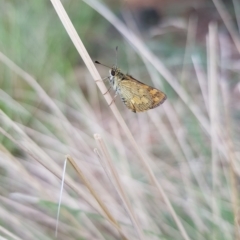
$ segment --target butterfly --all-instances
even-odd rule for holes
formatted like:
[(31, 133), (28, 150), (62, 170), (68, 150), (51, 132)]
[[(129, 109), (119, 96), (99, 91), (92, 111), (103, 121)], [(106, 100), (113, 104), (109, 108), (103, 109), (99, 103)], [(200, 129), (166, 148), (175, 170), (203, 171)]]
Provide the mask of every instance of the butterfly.
[[(134, 78), (130, 75), (122, 73), (122, 72), (117, 66), (113, 66), (109, 71), (109, 75), (107, 78), (109, 81), (116, 94), (115, 93), (114, 100), (117, 95), (119, 95), (122, 101), (126, 106), (128, 108), (133, 112), (143, 112), (155, 108), (163, 103), (167, 98), (166, 94), (159, 90), (141, 82)], [(97, 61), (94, 62), (107, 67), (109, 67)]]

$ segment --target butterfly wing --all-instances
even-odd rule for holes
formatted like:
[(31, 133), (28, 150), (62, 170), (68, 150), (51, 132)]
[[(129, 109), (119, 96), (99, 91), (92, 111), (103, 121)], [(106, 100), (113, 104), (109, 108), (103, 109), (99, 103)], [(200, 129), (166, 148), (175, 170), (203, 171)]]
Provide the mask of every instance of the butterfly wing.
[(119, 94), (122, 100), (126, 106), (134, 112), (141, 112), (154, 108), (158, 106), (164, 102), (166, 98), (165, 94), (159, 90), (142, 83), (139, 81), (135, 79), (130, 76), (128, 76), (128, 80), (123, 80), (119, 82), (119, 90), (120, 88)]

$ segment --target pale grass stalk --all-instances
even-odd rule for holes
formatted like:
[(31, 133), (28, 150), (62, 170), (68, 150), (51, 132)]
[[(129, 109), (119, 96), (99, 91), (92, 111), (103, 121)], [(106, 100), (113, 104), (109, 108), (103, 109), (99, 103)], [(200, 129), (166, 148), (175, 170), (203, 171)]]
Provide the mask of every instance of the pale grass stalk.
[(196, 74), (197, 78), (201, 91), (201, 92), (205, 105), (206, 110), (209, 114), (209, 105), (208, 94), (207, 79), (203, 69), (200, 62), (200, 58), (198, 56), (194, 55), (193, 54), (192, 59), (193, 64)]
[[(78, 52), (82, 58), (88, 69), (93, 78), (96, 82), (97, 85), (102, 93), (102, 94), (106, 93), (104, 96), (108, 104), (109, 104), (113, 101), (109, 92), (107, 92), (107, 89), (104, 83), (101, 79), (101, 77), (96, 68), (88, 53), (83, 44), (75, 29), (64, 8), (59, 0), (51, 0), (52, 3), (64, 27), (72, 41)], [(115, 103), (112, 103), (110, 107), (116, 115), (118, 111), (116, 107)], [(120, 113), (117, 114), (120, 115)]]
[[(58, 116), (53, 119), (53, 116), (48, 113), (38, 109), (36, 113), (34, 107), (29, 107), (28, 105), (28, 110), (4, 91), (0, 89), (0, 99), (10, 108), (17, 114), (19, 114), (19, 116), (23, 117), (23, 116), (28, 118), (32, 117), (32, 112), (35, 112), (34, 115), (35, 116), (34, 121), (38, 126), (39, 128), (44, 129), (43, 131), (45, 134), (40, 133), (33, 129), (31, 129), (24, 125), (18, 124), (24, 131), (24, 132), (31, 133), (32, 135), (36, 133), (39, 134), (39, 140), (42, 136), (43, 137), (47, 138), (46, 133), (51, 136), (52, 141), (54, 137), (58, 144), (62, 144), (60, 146), (61, 149), (68, 147), (65, 145), (64, 147), (63, 145), (54, 135), (53, 137), (53, 133), (50, 132), (43, 123), (47, 118), (49, 122), (51, 122), (56, 128), (56, 122), (60, 122)], [(82, 141), (82, 145), (86, 148), (85, 141)], [(38, 119), (39, 115), (41, 115), (43, 121), (42, 121)], [(59, 126), (59, 130), (60, 130), (62, 130), (62, 125), (61, 124), (61, 129), (60, 128)], [(69, 150), (70, 146), (68, 146)]]
[(100, 197), (94, 189), (90, 182), (88, 180), (85, 176), (82, 170), (78, 167), (73, 158), (69, 155), (67, 155), (66, 158), (70, 163), (72, 166), (76, 171), (79, 177), (84, 184), (98, 203), (104, 213), (104, 215), (114, 227), (118, 230), (120, 235), (125, 239), (128, 239), (125, 234), (122, 230), (118, 223), (112, 215), (106, 206), (103, 202)]
[[(71, 118), (76, 120), (77, 121), (81, 121), (88, 122), (89, 126), (96, 132), (100, 132), (108, 139), (112, 140), (113, 136), (109, 131), (105, 129), (100, 125), (99, 125), (92, 119), (88, 119), (82, 116), (80, 112), (70, 107), (68, 107), (68, 110)], [(125, 135), (121, 136), (122, 129), (118, 127), (119, 128), (114, 130), (117, 131), (118, 131), (119, 137), (114, 138), (114, 140), (118, 147), (118, 145), (121, 145), (122, 147), (122, 151), (128, 151), (133, 148), (131, 146), (131, 145), (126, 146), (126, 144), (123, 145), (122, 139), (123, 140), (125, 140), (124, 136)], [(89, 144), (93, 144), (92, 143), (89, 138), (91, 137), (85, 133), (81, 131), (80, 134), (85, 135), (84, 140), (87, 141), (89, 140)], [(79, 131), (79, 129), (73, 126), (74, 131)], [(118, 124), (114, 119), (110, 119), (114, 121), (116, 127), (117, 125)], [(61, 105), (65, 107), (66, 109), (66, 105), (62, 103)], [(55, 121), (58, 119), (53, 118), (53, 121)], [(122, 153), (126, 155), (128, 153)], [(93, 148), (95, 145), (91, 147)], [(155, 111), (150, 111), (153, 112)]]
[(100, 153), (98, 149), (96, 148), (95, 147), (94, 151), (97, 155), (100, 163), (101, 163), (101, 165), (105, 173), (108, 178), (108, 179), (112, 184), (114, 186), (113, 178), (111, 177), (110, 172), (107, 168), (106, 164), (102, 161), (105, 161), (102, 159), (103, 157)]
[[(17, 145), (17, 141), (15, 144)], [(50, 191), (51, 191), (51, 190), (50, 189)]]
[[(14, 72), (17, 74), (33, 88), (39, 96), (41, 100), (45, 103), (46, 106), (51, 108), (51, 109), (57, 117), (58, 120), (55, 122), (61, 122), (61, 130), (65, 129), (67, 134), (64, 135), (70, 145), (74, 146), (75, 144), (73, 140), (71, 139), (75, 138), (77, 140), (81, 139), (81, 144), (86, 148), (88, 147), (85, 143), (85, 141), (81, 138), (82, 134), (80, 134), (76, 135), (76, 131), (67, 119), (62, 113), (55, 102), (54, 102), (52, 98), (50, 98), (34, 78), (29, 74), (25, 71), (23, 70), (2, 53), (0, 51), (0, 60)], [(8, 95), (0, 89), (1, 96), (2, 94), (3, 102), (4, 100), (8, 106), (9, 104), (13, 107), (14, 111), (20, 111), (30, 116), (32, 115), (22, 106)], [(86, 100), (82, 98), (81, 101), (77, 101), (82, 103), (82, 105), (87, 113), (94, 118), (86, 106), (87, 104)], [(32, 112), (36, 115), (40, 110), (34, 110), (30, 111)], [(45, 119), (46, 119), (46, 115), (47, 113), (46, 112), (43, 114)], [(73, 98), (77, 95), (71, 94), (72, 98)], [(43, 127), (43, 125), (39, 120), (38, 124), (42, 125)], [(61, 120), (63, 121), (58, 121)]]
[(18, 66), (6, 56), (1, 52), (0, 53), (0, 61), (2, 62), (14, 72), (18, 75), (22, 77), (22, 79), (26, 81), (37, 93), (40, 97), (46, 104), (48, 106), (62, 119), (63, 119), (66, 121), (67, 121), (66, 117), (65, 117), (57, 106), (52, 100), (46, 93), (32, 76)]
[[(71, 98), (74, 104), (75, 104), (82, 109), (83, 113), (82, 114), (86, 115), (88, 118), (95, 119), (96, 117), (94, 113), (94, 111), (92, 111), (92, 107), (89, 102), (84, 96), (84, 94), (81, 89), (82, 88), (77, 88), (79, 89), (69, 89), (69, 95), (71, 95)], [(95, 84), (95, 88), (96, 86), (96, 85), (93, 81), (92, 84)], [(91, 95), (95, 94), (93, 93), (89, 94)]]
[(226, 128), (226, 141), (228, 157), (229, 162), (230, 182), (231, 197), (232, 209), (234, 218), (235, 230), (235, 239), (238, 240), (240, 239), (240, 227), (238, 223), (239, 219), (239, 202), (238, 185), (237, 181), (238, 177), (236, 171), (236, 167), (235, 162), (236, 164), (237, 159), (234, 148), (234, 145), (232, 141), (231, 134), (231, 128), (230, 130), (231, 123), (229, 111), (229, 107), (230, 108), (228, 99), (229, 93), (227, 93), (228, 90), (226, 84), (228, 83), (221, 83), (221, 87), (225, 108), (224, 106), (225, 112), (225, 122), (226, 124), (224, 128)]
[(64, 183), (66, 168), (67, 159), (65, 159), (63, 169), (62, 179), (61, 183), (60, 194), (58, 206), (57, 216), (56, 223), (55, 237), (57, 238), (58, 229), (59, 221), (60, 210), (61, 206), (62, 198), (63, 193)]
[(184, 161), (183, 153), (181, 151), (178, 144), (176, 142), (174, 138), (171, 134), (167, 127), (162, 121), (158, 114), (153, 111), (151, 111), (148, 115), (152, 123), (153, 123), (157, 130), (159, 135), (163, 140), (166, 144), (170, 151), (173, 156), (175, 157), (176, 161), (180, 161), (178, 162)]
[[(46, 93), (32, 76), (18, 66), (6, 56), (1, 52), (0, 53), (0, 61), (4, 63), (7, 66), (14, 72), (17, 74), (22, 77), (22, 79), (26, 81), (36, 92), (42, 100), (46, 105), (46, 106), (50, 107), (59, 118), (63, 120), (64, 126), (63, 124), (64, 129), (68, 130), (67, 133), (69, 133), (65, 136), (72, 135), (70, 136), (74, 136), (73, 132), (71, 128), (71, 125), (67, 119), (61, 111), (53, 101)], [(71, 137), (68, 137), (68, 141), (73, 145), (74, 145), (74, 142)]]
[(185, 133), (185, 131), (182, 125), (179, 120), (177, 115), (174, 110), (173, 106), (169, 103), (167, 101), (163, 107), (170, 123), (173, 131), (175, 135), (181, 150), (184, 156), (184, 161), (190, 161), (191, 158), (192, 160), (192, 150), (187, 146), (185, 138), (186, 138)]
[(124, 141), (122, 136), (121, 135), (121, 130), (118, 126), (118, 123), (115, 121), (114, 120), (110, 126), (112, 131), (112, 135), (116, 137), (113, 140), (113, 145), (116, 146), (117, 146), (118, 150), (121, 155), (121, 160), (120, 162), (122, 166), (123, 172), (127, 175), (131, 175), (130, 164), (129, 164), (127, 155), (125, 147), (123, 143)]
[(209, 108), (211, 127), (211, 151), (212, 157), (211, 155), (212, 167), (212, 217), (214, 225), (213, 234), (213, 239), (216, 239), (216, 227), (218, 224), (218, 220), (219, 212), (216, 201), (217, 197), (218, 177), (217, 170), (218, 158), (217, 143), (218, 139), (217, 135), (218, 127), (218, 111), (217, 113), (218, 106), (217, 104), (218, 100), (217, 95), (218, 97), (217, 86), (218, 86), (217, 81), (217, 50), (218, 52), (217, 36), (218, 32), (216, 23), (211, 22), (209, 26), (209, 42), (208, 46), (209, 54), (208, 66), (209, 76), (209, 99), (210, 103)]
[[(240, 37), (236, 30), (235, 29), (234, 25), (232, 20), (231, 20), (232, 18), (228, 12), (226, 8), (221, 0), (213, 0), (213, 2), (215, 5), (226, 27), (231, 36), (232, 39), (239, 53), (240, 53)], [(239, 13), (236, 14), (239, 15)]]
[(0, 226), (0, 232), (1, 232), (6, 235), (10, 238), (14, 240), (22, 240), (22, 238), (20, 238), (12, 233), (13, 232), (10, 232), (6, 229), (4, 227)]
[[(150, 111), (152, 112), (147, 112), (150, 119), (155, 126), (159, 133), (159, 136), (161, 136), (165, 142), (171, 152), (177, 161), (182, 162), (180, 161), (184, 161), (184, 157), (178, 144), (176, 144), (175, 138), (171, 137), (170, 132), (169, 130), (168, 132), (168, 127), (162, 122), (161, 118), (162, 116), (156, 111)], [(161, 89), (162, 89), (162, 84), (159, 83), (159, 78), (157, 74), (155, 68), (154, 70), (147, 61), (143, 58), (142, 57), (143, 62), (144, 62), (152, 81), (153, 81), (154, 84)], [(166, 114), (167, 109), (168, 108), (164, 108)], [(163, 106), (166, 104), (168, 104), (168, 102), (166, 101)]]
[[(42, 165), (60, 179), (61, 179), (61, 172), (62, 172), (58, 165), (53, 161), (44, 153), (42, 149), (38, 149), (39, 153), (37, 158), (35, 154), (34, 153), (34, 149), (29, 149), (30, 145), (26, 147), (23, 142), (29, 141), (28, 145), (32, 142), (17, 126), (13, 124), (11, 120), (2, 112), (0, 110), (0, 122), (3, 126), (4, 121), (5, 122), (12, 125), (10, 125), (12, 129), (14, 129), (22, 134), (25, 139), (20, 141), (15, 139), (4, 130), (0, 127), (0, 132), (8, 138), (18, 146), (30, 156)], [(104, 216), (106, 216), (106, 215), (103, 209), (94, 201), (93, 200), (87, 192), (77, 186), (77, 184), (67, 175), (65, 176), (66, 180), (66, 184), (72, 189), (94, 209), (98, 212)], [(120, 228), (114, 224), (115, 223), (110, 221), (114, 227)], [(36, 147), (38, 146), (33, 146)]]
[[(17, 141), (16, 141), (8, 134), (2, 129), (0, 127), (0, 132), (10, 139), (11, 140), (23, 150), (29, 154), (30, 156), (36, 160), (51, 172), (59, 178), (61, 178), (59, 174), (54, 171), (56, 170), (49, 169), (49, 167), (43, 163), (29, 151), (25, 148), (23, 146), (19, 145)], [(75, 187), (72, 181), (70, 183), (69, 180), (70, 179), (66, 180), (66, 184), (71, 188), (77, 193), (81, 196), (80, 197), (84, 199), (85, 197), (85, 201), (89, 203), (90, 205), (91, 206), (108, 219), (108, 216), (106, 215), (105, 214), (104, 208), (102, 212), (97, 206), (93, 206), (96, 204), (91, 203), (91, 200), (86, 196), (86, 192), (85, 194), (81, 194), (77, 187)], [(124, 234), (122, 232), (122, 231), (118, 225), (117, 227), (115, 223), (109, 220), (110, 223), (112, 223), (112, 227), (113, 226), (119, 231), (122, 236), (124, 236)], [(123, 239), (127, 239), (129, 238), (125, 238)], [(102, 207), (101, 204), (100, 207)]]
[[(12, 227), (12, 228), (15, 233), (20, 235), (21, 233), (19, 228), (18, 227), (20, 224), (21, 226), (21, 218), (18, 217), (13, 214), (9, 214), (9, 211), (4, 208), (0, 204), (0, 213), (1, 219), (4, 219), (4, 223), (7, 224)], [(24, 232), (24, 239), (34, 239), (34, 235), (30, 232), (32, 231), (26, 231), (27, 227)], [(25, 221), (25, 224), (27, 224), (27, 221)]]
[[(187, 173), (186, 170), (181, 170), (184, 182), (186, 183), (186, 191), (188, 192), (191, 199), (194, 199), (194, 196), (192, 196), (193, 192), (190, 191), (191, 187), (193, 187), (191, 181), (188, 180), (191, 179), (190, 173), (191, 173), (197, 182), (201, 190), (202, 188), (202, 193), (205, 199), (207, 204), (209, 205), (209, 197), (206, 191), (206, 186), (205, 188), (202, 184), (201, 180), (193, 169), (191, 163), (194, 158), (194, 152), (189, 143), (191, 139), (187, 140), (187, 134), (185, 130), (178, 117), (177, 113), (174, 108), (175, 107), (170, 104), (166, 104), (164, 108), (167, 116), (174, 132), (179, 145), (184, 156), (183, 162), (185, 162), (188, 169)], [(195, 218), (196, 222), (203, 224), (197, 215), (189, 208), (192, 215)]]
[[(152, 205), (147, 200), (149, 195), (145, 195), (143, 188), (143, 186), (137, 187), (137, 184), (133, 184), (133, 181), (129, 181), (127, 176), (123, 175), (121, 177), (121, 181), (127, 188), (128, 198), (131, 199), (132, 205), (134, 208), (142, 228), (150, 232), (154, 232), (157, 236), (161, 234), (161, 222), (160, 224), (150, 215), (149, 214), (147, 210)], [(164, 211), (164, 205), (159, 202), (158, 206), (161, 206), (157, 209), (162, 210)], [(152, 239), (151, 237), (147, 236), (147, 234), (145, 234), (145, 238), (143, 239)]]
[[(58, 149), (60, 150), (56, 153), (59, 153), (59, 157), (63, 155), (67, 152), (71, 152), (74, 155), (78, 155), (80, 154), (78, 149), (76, 149), (65, 144), (59, 139), (55, 136), (50, 136), (41, 132), (27, 126), (17, 123), (17, 124), (29, 137), (33, 139), (37, 139), (39, 145), (42, 144), (41, 147), (44, 151), (44, 147), (47, 146), (52, 145), (53, 147), (51, 150), (55, 151), (55, 148), (57, 151)], [(83, 150), (87, 150), (84, 148), (83, 146)], [(59, 159), (58, 157), (56, 160)], [(58, 160), (61, 162), (63, 161)], [(57, 122), (57, 117), (56, 120)]]
[[(65, 175), (66, 171), (67, 157), (64, 162), (62, 178), (60, 191), (60, 195), (59, 199), (57, 215), (56, 222), (57, 222), (56, 225), (55, 234), (55, 238), (57, 238), (58, 233), (59, 219), (61, 206), (62, 200), (63, 191), (64, 187)], [(90, 226), (89, 230), (95, 229), (93, 231), (95, 235), (98, 235), (99, 239), (103, 239), (103, 237), (102, 235), (94, 225), (90, 221), (85, 214), (81, 214), (84, 215), (86, 221), (84, 221), (84, 223), (88, 222), (88, 226)], [(82, 232), (82, 229), (81, 230)]]
[[(32, 187), (34, 187), (36, 191), (43, 193), (41, 194), (47, 195), (46, 191), (45, 190), (34, 177), (30, 175), (28, 171), (26, 170), (25, 166), (12, 155), (1, 143), (0, 146), (1, 151), (5, 153), (8, 160), (1, 164), (7, 165), (8, 170), (14, 172), (14, 171), (21, 172), (21, 177), (26, 183), (31, 182)], [(0, 127), (0, 132), (2, 132), (1, 129)], [(0, 161), (1, 163), (1, 158)], [(3, 135), (4, 137), (4, 134)]]
[(93, 235), (96, 235), (98, 240), (105, 240), (105, 238), (99, 230), (94, 224), (90, 218), (89, 220), (89, 218), (85, 213), (81, 213), (81, 218), (83, 218), (84, 224), (85, 225), (87, 226), (87, 230), (88, 229), (93, 233), (95, 234)]
[[(225, 121), (224, 123), (225, 145), (227, 145), (227, 150), (228, 156), (227, 160), (229, 165), (230, 179), (230, 186), (232, 210), (234, 218), (235, 230), (235, 239), (238, 240), (240, 239), (240, 229), (238, 223), (239, 202), (238, 197), (239, 199), (238, 189), (237, 178), (238, 180), (237, 172), (236, 167), (237, 169), (236, 161), (237, 163), (237, 157), (235, 153), (236, 152), (234, 144), (232, 138), (231, 134), (232, 130), (231, 127), (232, 125), (230, 109), (231, 109), (230, 102), (230, 94), (229, 83), (226, 74), (226, 70), (222, 69), (223, 76), (220, 82), (220, 86), (222, 95), (224, 109)], [(221, 66), (223, 66), (230, 60), (231, 52), (228, 47), (229, 39), (225, 37), (220, 37), (221, 55)], [(223, 132), (221, 129), (219, 135)]]
[(233, 4), (236, 18), (238, 27), (239, 34), (240, 32), (240, 13), (239, 15), (240, 9), (240, 4), (238, 0), (233, 0)]
[[(95, 108), (95, 112), (98, 108), (99, 111), (96, 112), (97, 119), (102, 119), (102, 111), (100, 111), (101, 107), (101, 102), (99, 100), (98, 88), (95, 83), (96, 82), (93, 82), (90, 75), (88, 74), (84, 74), (87, 76), (85, 77), (86, 81), (85, 82), (87, 86), (87, 96), (89, 96), (89, 102), (85, 97), (82, 97), (89, 106), (91, 108), (93, 107), (91, 106), (96, 106)], [(80, 94), (78, 94), (77, 95), (79, 98), (80, 96)], [(85, 95), (83, 94), (81, 94), (83, 96)], [(79, 100), (78, 103), (80, 103)]]
[(195, 42), (196, 34), (198, 19), (196, 15), (191, 15), (189, 19), (187, 33), (187, 37), (185, 51), (182, 70), (180, 81), (183, 87), (184, 85), (183, 83), (189, 82), (191, 78), (189, 75), (189, 71), (190, 57), (192, 53), (194, 46)]
[[(0, 120), (1, 126), (6, 125), (10, 126), (12, 130), (15, 130), (21, 137), (21, 139), (15, 139), (2, 128), (0, 126), (0, 132), (8, 138), (14, 143), (22, 149), (39, 162), (47, 169), (52, 172), (50, 168), (49, 167), (51, 163), (55, 163), (54, 162), (50, 160), (48, 164), (48, 166), (44, 161), (40, 161), (34, 157), (34, 149), (36, 149), (38, 148), (36, 144), (18, 127), (16, 123), (14, 123), (1, 109), (0, 112)], [(39, 149), (43, 154), (44, 156), (48, 158), (44, 152), (40, 149)], [(29, 148), (31, 144), (32, 149), (30, 151)], [(28, 145), (28, 147), (25, 146)], [(61, 175), (62, 174), (58, 175), (61, 176)]]
[[(188, 145), (184, 131), (184, 127), (180, 123), (177, 114), (174, 110), (173, 106), (168, 102), (166, 101), (163, 106), (163, 107), (174, 132), (177, 140), (178, 140), (178, 144), (175, 144), (173, 140), (169, 141), (168, 137), (169, 133), (165, 130), (167, 126), (163, 126), (159, 125), (162, 117), (157, 117), (153, 118), (153, 114), (157, 114), (154, 112), (149, 113), (150, 118), (155, 124), (157, 118), (157, 122), (156, 127), (160, 135), (165, 141), (172, 153), (175, 157), (178, 162), (186, 162), (186, 160), (190, 170), (191, 170), (200, 187), (203, 191), (207, 204), (208, 202), (208, 197), (207, 192), (205, 195), (205, 187), (201, 183), (201, 181), (194, 171), (190, 168), (191, 166), (191, 161), (193, 158), (193, 154), (192, 150)], [(158, 77), (155, 72), (151, 67), (148, 62), (143, 59), (144, 62), (152, 79), (154, 83), (157, 83)], [(182, 169), (182, 175), (185, 182), (187, 191), (190, 193), (189, 191), (191, 183), (185, 173)], [(195, 221), (200, 225), (203, 226), (203, 224), (201, 220), (194, 211), (191, 210), (190, 212)], [(179, 148), (180, 145), (180, 150)]]
[(0, 240), (9, 240), (5, 238), (4, 237), (0, 236)]
[[(11, 194), (8, 199), (0, 196), (1, 203), (2, 202), (11, 209), (18, 213), (18, 215), (26, 219), (37, 219), (40, 221), (38, 222), (43, 222), (50, 228), (54, 229), (56, 226), (56, 219), (49, 216), (43, 212), (42, 213), (42, 209), (37, 210), (33, 208), (32, 209), (32, 205), (38, 205), (40, 201), (45, 201), (45, 199), (43, 198), (36, 198), (29, 196), (15, 196), (18, 194)], [(61, 223), (61, 232), (72, 231), (76, 233), (81, 232), (81, 236), (84, 236), (89, 237), (87, 232), (85, 232), (85, 229), (67, 210), (63, 209), (62, 210), (62, 215), (64, 214), (66, 221), (67, 219), (67, 224)], [(52, 192), (55, 192), (55, 189), (53, 189), (48, 185)], [(12, 184), (9, 179), (9, 184), (14, 185)], [(30, 183), (26, 183), (27, 185), (32, 184)], [(26, 204), (30, 204), (31, 207), (30, 207)], [(47, 198), (46, 201), (50, 201)], [(29, 238), (27, 239), (31, 239), (33, 238)], [(35, 199), (30, 199), (33, 198)]]
[[(64, 119), (63, 121), (53, 114), (51, 114), (45, 111), (38, 109), (38, 110), (35, 114), (35, 121), (43, 128), (53, 137), (61, 144), (61, 147), (63, 145), (56, 136), (55, 136), (45, 127), (43, 123), (47, 121), (52, 124), (57, 130), (58, 131), (62, 131), (62, 126), (64, 123)], [(59, 106), (64, 108), (68, 110), (71, 115), (71, 117), (80, 122), (87, 122), (89, 126), (95, 130), (103, 132), (104, 130), (100, 125), (96, 124), (95, 119), (96, 118), (89, 118), (78, 111), (63, 103), (56, 101)], [(92, 139), (90, 137), (87, 133), (73, 125), (71, 127), (71, 132), (72, 130), (75, 134), (75, 141), (82, 145), (80, 146), (87, 152), (92, 152), (92, 147), (88, 145), (90, 144)], [(67, 152), (69, 152), (71, 148), (74, 152), (79, 153), (78, 146), (74, 146), (70, 145), (68, 141), (65, 145)], [(30, 106), (28, 106), (28, 108), (30, 112), (34, 111), (34, 107)], [(23, 130), (27, 129), (26, 125)], [(106, 130), (105, 133), (107, 133)]]
[(94, 137), (101, 151), (104, 158), (100, 158), (102, 161), (102, 165), (106, 166), (105, 167), (104, 169), (110, 172), (111, 178), (111, 179), (115, 179), (112, 182), (117, 192), (125, 207), (125, 209), (129, 216), (132, 222), (139, 237), (139, 239), (144, 240), (144, 234), (137, 217), (129, 200), (126, 193), (125, 192), (119, 176), (113, 164), (109, 153), (107, 149), (103, 140), (99, 134), (94, 134)]
[[(35, 112), (34, 114), (35, 118), (34, 120), (37, 125), (42, 129), (53, 137), (53, 134), (46, 127), (43, 123), (48, 119), (48, 121), (52, 123), (55, 127), (58, 126), (56, 123), (61, 123), (59, 126), (58, 130), (62, 130), (62, 125), (64, 125), (64, 119), (63, 122), (59, 121), (59, 116), (51, 115), (48, 113), (41, 110), (39, 110), (36, 112), (34, 107), (28, 107), (28, 110), (19, 103), (5, 92), (0, 89), (0, 98), (9, 108), (13, 109), (13, 111), (21, 116), (26, 116), (27, 118), (32, 117), (32, 112)], [(37, 133), (36, 131), (18, 123), (18, 124), (21, 128), (22, 129), (28, 133)], [(85, 141), (81, 141), (82, 145), (85, 149), (89, 149), (90, 148), (86, 145)], [(63, 149), (63, 144), (54, 136), (56, 141), (58, 141), (58, 145), (61, 144), (60, 148)], [(46, 134), (41, 134), (38, 132), (39, 136), (37, 137), (47, 137)], [(70, 146), (69, 146), (64, 145), (65, 149), (70, 148)], [(72, 127), (74, 131), (75, 132), (76, 132), (76, 128)], [(39, 115), (41, 119), (42, 117), (42, 121), (38, 119)], [(82, 135), (82, 133), (81, 132), (78, 136)]]
[(7, 106), (13, 110), (13, 111), (22, 115), (24, 115), (31, 116), (31, 115), (20, 103), (16, 101), (9, 95), (1, 89), (0, 90), (0, 97), (1, 101), (3, 101), (6, 105)]
[[(193, 155), (192, 150), (188, 145), (186, 138), (183, 127), (180, 123), (177, 115), (174, 111), (173, 107), (169, 102), (165, 102), (163, 106), (165, 113), (168, 118), (168, 119), (171, 124), (173, 130), (178, 141), (178, 145), (175, 146), (171, 151), (174, 155), (177, 161), (180, 162), (188, 162), (189, 170), (192, 170), (190, 167), (191, 167), (191, 160), (193, 159)], [(185, 170), (181, 170), (183, 179), (186, 184), (186, 191), (190, 194), (190, 189), (191, 183), (188, 179), (188, 174), (186, 177), (186, 173)], [(149, 73), (151, 77), (154, 82), (157, 82), (158, 77), (157, 76), (153, 70), (152, 68), (151, 70), (148, 62), (144, 61)], [(165, 126), (160, 127), (159, 123), (160, 119), (158, 119), (158, 124), (156, 124), (157, 129), (158, 129), (161, 136), (166, 140), (167, 140), (168, 133), (164, 133)], [(193, 218), (195, 220), (196, 224), (203, 226), (203, 224), (201, 220), (195, 212), (190, 209), (190, 214)], [(192, 171), (192, 173), (197, 181), (201, 189), (205, 189), (202, 185), (200, 180), (193, 170)], [(150, 115), (151, 120), (155, 120), (152, 117), (153, 112), (152, 111)], [(208, 198), (207, 194), (204, 194), (205, 199), (207, 200)], [(169, 143), (168, 145), (173, 146), (173, 143)], [(181, 149), (177, 150), (179, 147), (178, 148), (179, 145)], [(167, 144), (170, 141), (166, 141)], [(190, 195), (192, 199), (194, 197)]]
[(150, 125), (151, 123), (147, 120), (149, 119), (147, 114), (141, 114), (143, 115), (138, 114), (137, 113), (136, 118), (137, 116), (136, 123), (137, 121), (139, 126), (145, 126), (143, 127), (142, 127), (138, 134), (138, 138), (137, 136), (139, 146), (141, 146), (142, 151), (147, 152), (149, 152), (149, 147), (151, 150), (151, 145), (147, 144), (149, 143), (149, 138), (147, 137), (151, 131), (150, 130)]
[[(157, 187), (160, 196), (162, 196), (168, 208), (180, 231), (182, 235), (185, 240), (190, 240), (187, 233), (176, 213), (171, 204), (171, 203), (162, 187), (158, 182), (153, 172), (148, 163), (147, 158), (143, 154), (132, 135), (128, 127), (124, 121), (122, 117), (115, 104), (116, 103), (112, 103), (110, 107), (117, 120), (134, 148), (138, 154), (139, 158), (141, 161), (149, 177), (152, 184)], [(107, 89), (103, 82), (104, 81), (99, 81), (101, 78), (96, 68), (78, 35), (69, 18), (60, 1), (58, 0), (51, 0), (52, 3), (58, 15), (64, 26), (75, 46), (89, 70), (93, 78), (98, 86), (100, 90), (103, 94), (107, 92)], [(104, 96), (108, 104), (112, 102), (112, 99), (109, 93), (104, 95)], [(201, 119), (201, 123), (208, 129), (207, 124), (205, 120)], [(196, 114), (196, 110), (194, 106), (194, 111)], [(197, 114), (200, 118), (202, 117), (198, 114)], [(167, 75), (170, 74), (166, 71)], [(149, 54), (148, 57), (152, 57)], [(184, 96), (187, 98), (188, 99), (186, 95)], [(167, 76), (168, 78), (171, 76)]]

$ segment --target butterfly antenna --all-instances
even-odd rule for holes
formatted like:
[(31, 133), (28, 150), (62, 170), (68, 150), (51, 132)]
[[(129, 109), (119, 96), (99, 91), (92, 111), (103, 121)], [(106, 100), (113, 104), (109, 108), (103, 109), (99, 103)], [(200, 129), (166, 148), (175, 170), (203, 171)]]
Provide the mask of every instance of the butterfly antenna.
[(95, 61), (95, 63), (106, 67), (108, 68), (112, 68), (108, 66), (99, 62), (100, 61)]
[(117, 63), (118, 51), (118, 46), (116, 46), (116, 61), (115, 65), (117, 68)]

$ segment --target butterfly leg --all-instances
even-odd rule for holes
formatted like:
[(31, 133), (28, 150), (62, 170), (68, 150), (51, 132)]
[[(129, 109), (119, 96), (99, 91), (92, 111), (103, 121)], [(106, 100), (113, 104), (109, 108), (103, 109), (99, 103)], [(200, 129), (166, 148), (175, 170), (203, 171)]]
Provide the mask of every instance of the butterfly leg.
[(105, 80), (109, 79), (109, 76), (106, 77), (102, 79), (96, 80), (94, 81), (96, 82), (107, 81)]
[(103, 93), (103, 95), (107, 94), (112, 87), (111, 85), (105, 93)]
[(117, 93), (116, 93), (113, 98), (113, 99), (109, 105), (110, 107), (111, 105), (115, 100), (117, 96)]

